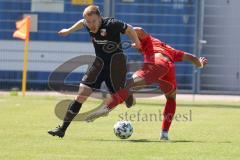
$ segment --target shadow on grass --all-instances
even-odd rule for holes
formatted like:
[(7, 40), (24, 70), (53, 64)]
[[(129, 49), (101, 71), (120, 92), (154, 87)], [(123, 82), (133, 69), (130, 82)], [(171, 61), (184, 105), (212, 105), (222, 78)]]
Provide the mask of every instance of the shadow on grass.
[(161, 142), (166, 143), (166, 142), (169, 143), (188, 143), (199, 142), (201, 141), (197, 141), (183, 140), (174, 140), (176, 141), (172, 140), (174, 141), (170, 140), (168, 141), (154, 140), (143, 139), (140, 139), (136, 140), (125, 140), (127, 141), (135, 143), (141, 142), (142, 143), (156, 143), (154, 142), (161, 143)]
[(222, 141), (218, 142), (210, 141), (197, 141), (183, 140), (171, 140), (168, 142), (173, 143), (185, 143), (189, 142), (196, 143), (232, 143), (229, 141)]
[[(229, 141), (222, 141), (218, 142), (210, 141), (203, 141), (195, 140), (197, 141), (191, 140), (173, 140), (165, 141), (157, 140), (141, 139), (121, 139), (123, 140), (119, 139), (114, 140), (112, 139), (84, 139), (84, 141), (90, 141), (107, 142), (123, 142), (140, 143), (232, 143)], [(83, 140), (82, 138), (81, 140)]]
[(107, 142), (125, 142), (140, 143), (167, 143), (165, 142), (170, 143), (192, 143), (196, 142), (205, 143), (202, 141), (198, 141), (182, 140), (175, 140), (171, 141), (173, 140), (165, 141), (157, 140), (141, 139), (115, 139), (117, 140), (109, 139), (83, 139), (86, 141), (92, 141)]

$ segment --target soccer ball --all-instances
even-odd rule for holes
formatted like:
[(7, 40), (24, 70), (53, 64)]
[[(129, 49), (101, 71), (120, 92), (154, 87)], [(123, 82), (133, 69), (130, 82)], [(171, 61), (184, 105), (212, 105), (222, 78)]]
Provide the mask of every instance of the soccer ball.
[(115, 123), (114, 126), (114, 131), (115, 135), (121, 139), (125, 139), (129, 138), (132, 134), (133, 132), (133, 128), (130, 122), (128, 121), (119, 121)]

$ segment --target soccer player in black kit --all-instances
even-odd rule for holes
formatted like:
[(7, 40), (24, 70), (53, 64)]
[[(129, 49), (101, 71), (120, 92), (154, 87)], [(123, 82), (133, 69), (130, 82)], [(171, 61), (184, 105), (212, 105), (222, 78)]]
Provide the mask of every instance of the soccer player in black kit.
[[(111, 94), (117, 92), (119, 89), (124, 88), (126, 76), (126, 60), (122, 50), (120, 36), (120, 34), (126, 34), (132, 41), (132, 47), (140, 49), (140, 42), (132, 26), (116, 19), (107, 17), (102, 17), (99, 10), (99, 7), (95, 5), (91, 5), (86, 7), (83, 13), (84, 18), (75, 23), (71, 28), (59, 30), (59, 35), (66, 36), (73, 32), (74, 32), (85, 27), (88, 31), (94, 45), (96, 56), (96, 58), (92, 65), (83, 77), (81, 82), (79, 88), (78, 94), (73, 102), (69, 106), (63, 121), (62, 125), (54, 129), (48, 131), (49, 134), (60, 137), (64, 137), (66, 129), (70, 124), (74, 117), (78, 114), (83, 103), (90, 95), (94, 89), (99, 89), (102, 83), (104, 81)], [(130, 99), (129, 103), (125, 105), (132, 105)]]

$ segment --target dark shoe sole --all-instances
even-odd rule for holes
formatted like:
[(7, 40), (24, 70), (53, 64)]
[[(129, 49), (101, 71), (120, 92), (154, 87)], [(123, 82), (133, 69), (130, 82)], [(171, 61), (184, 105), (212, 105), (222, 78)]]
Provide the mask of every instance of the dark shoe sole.
[(53, 136), (58, 136), (59, 138), (63, 138), (64, 136), (64, 134), (57, 134), (51, 131), (47, 131), (49, 132), (47, 133)]

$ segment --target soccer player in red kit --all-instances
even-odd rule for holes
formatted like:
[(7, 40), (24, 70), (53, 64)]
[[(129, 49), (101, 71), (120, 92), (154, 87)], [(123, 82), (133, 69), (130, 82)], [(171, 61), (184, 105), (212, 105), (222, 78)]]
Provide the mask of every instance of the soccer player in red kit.
[(207, 63), (207, 58), (203, 57), (198, 58), (191, 54), (173, 48), (160, 40), (153, 37), (149, 34), (145, 32), (142, 28), (138, 27), (134, 27), (134, 31), (135, 30), (141, 43), (141, 47), (140, 51), (144, 57), (144, 64), (142, 68), (134, 73), (131, 79), (127, 83), (126, 88), (123, 88), (113, 95), (112, 95), (110, 99), (107, 99), (106, 103), (95, 112), (89, 115), (86, 119), (88, 121), (92, 121), (97, 118), (106, 114), (113, 109), (119, 104), (121, 103), (131, 95), (129, 89), (154, 83), (159, 83), (159, 87), (164, 93), (166, 98), (166, 102), (163, 114), (162, 130), (160, 138), (162, 140), (168, 140), (168, 133), (176, 108), (176, 90), (177, 86), (176, 81), (176, 73), (175, 66), (174, 62), (185, 61), (189, 61), (197, 67), (202, 69)]

